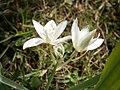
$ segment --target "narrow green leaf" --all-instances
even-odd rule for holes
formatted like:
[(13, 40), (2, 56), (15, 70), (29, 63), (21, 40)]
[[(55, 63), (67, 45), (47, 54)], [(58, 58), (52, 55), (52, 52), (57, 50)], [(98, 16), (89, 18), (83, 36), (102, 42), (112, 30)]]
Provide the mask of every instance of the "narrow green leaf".
[(13, 24), (9, 21), (8, 20), (4, 15), (3, 17), (8, 24), (17, 32), (15, 33), (18, 33), (18, 29), (17, 28), (13, 26)]
[(0, 76), (0, 82), (14, 88), (18, 90), (28, 90), (28, 89), (22, 86), (17, 84), (13, 81), (1, 75)]
[(16, 36), (14, 35), (12, 35), (0, 41), (0, 43), (6, 42), (7, 41)]
[(0, 63), (0, 76), (2, 72), (2, 67), (3, 69), (1, 62)]
[(9, 48), (9, 44), (4, 51), (0, 54), (0, 59), (3, 57)]
[(11, 90), (9, 86), (2, 83), (0, 83), (0, 90)]
[[(30, 76), (38, 75), (39, 77), (44, 75), (47, 71), (48, 70), (40, 70), (38, 71), (29, 73), (29, 74), (24, 75), (25, 78), (32, 77)], [(23, 78), (23, 76), (19, 76), (19, 78)]]
[(54, 77), (55, 73), (58, 63), (54, 66), (54, 68), (51, 74), (49, 79), (45, 90), (49, 90), (49, 88)]
[(79, 90), (87, 88), (87, 87), (95, 85), (98, 81), (100, 76), (101, 75), (98, 75), (88, 80), (78, 84), (77, 85), (70, 88), (67, 90)]
[(104, 68), (100, 78), (99, 82), (98, 82), (96, 87), (95, 90), (116, 90), (120, 89), (120, 41), (113, 50), (108, 59), (106, 63), (105, 68)]

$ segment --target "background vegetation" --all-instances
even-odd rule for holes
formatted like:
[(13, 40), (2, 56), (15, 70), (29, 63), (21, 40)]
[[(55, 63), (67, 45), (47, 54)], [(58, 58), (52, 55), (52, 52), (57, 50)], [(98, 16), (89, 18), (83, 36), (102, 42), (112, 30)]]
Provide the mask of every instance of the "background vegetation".
[[(73, 21), (77, 16), (80, 28), (86, 25), (90, 25), (90, 30), (97, 29), (96, 36), (99, 32), (104, 40), (105, 40), (101, 47), (95, 50), (87, 52), (85, 55), (84, 52), (76, 54), (76, 58), (82, 57), (78, 59), (73, 61), (63, 67), (60, 71), (56, 72), (54, 77), (51, 83), (50, 90), (64, 90), (81, 82), (88, 80), (88, 79), (97, 75), (100, 75), (103, 69), (107, 59), (113, 49), (120, 38), (120, 0), (0, 0), (0, 56), (1, 68), (0, 70), (2, 75), (23, 86), (31, 90), (44, 90), (48, 83), (48, 79), (50, 76), (53, 70), (54, 61), (50, 51), (52, 47), (50, 45), (42, 44), (36, 47), (30, 48), (23, 50), (22, 47), (25, 41), (33, 37), (38, 36), (35, 30), (32, 25), (32, 18), (44, 25), (50, 20), (53, 19), (58, 23), (63, 20), (67, 20), (68, 24), (66, 30), (62, 34), (62, 36), (66, 35), (70, 35), (71, 27)], [(64, 44), (65, 50), (66, 51), (62, 61), (60, 62), (64, 62), (69, 59), (71, 54), (74, 50), (71, 40)], [(12, 88), (0, 82), (0, 88), (3, 88), (3, 90), (9, 90)]]

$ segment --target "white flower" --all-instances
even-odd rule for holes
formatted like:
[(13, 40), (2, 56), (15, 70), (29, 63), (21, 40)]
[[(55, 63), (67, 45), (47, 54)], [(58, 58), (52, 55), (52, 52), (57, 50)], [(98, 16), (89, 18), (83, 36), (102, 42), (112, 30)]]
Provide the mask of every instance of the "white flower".
[(60, 44), (53, 46), (54, 51), (55, 55), (61, 57), (62, 58), (65, 52), (65, 50), (62, 44), (60, 42)]
[(96, 31), (96, 29), (90, 32), (89, 31), (89, 26), (88, 25), (86, 26), (80, 31), (78, 26), (78, 22), (77, 17), (76, 19), (73, 23), (71, 31), (72, 35), (72, 40), (74, 48), (79, 52), (84, 51), (92, 50), (97, 48), (103, 43), (104, 39), (99, 38), (100, 34), (99, 33), (97, 38), (93, 38)]
[(23, 46), (23, 49), (27, 49), (25, 48), (36, 46), (42, 43), (48, 43), (52, 45), (56, 45), (69, 39), (71, 39), (71, 36), (67, 36), (59, 39), (57, 39), (61, 34), (64, 30), (67, 24), (67, 21), (64, 21), (62, 22), (57, 26), (55, 22), (53, 21), (55, 20), (51, 20), (44, 26), (43, 26), (38, 22), (34, 20), (33, 19), (33, 24), (35, 28), (35, 29), (40, 37), (38, 38), (33, 38), (25, 42)]

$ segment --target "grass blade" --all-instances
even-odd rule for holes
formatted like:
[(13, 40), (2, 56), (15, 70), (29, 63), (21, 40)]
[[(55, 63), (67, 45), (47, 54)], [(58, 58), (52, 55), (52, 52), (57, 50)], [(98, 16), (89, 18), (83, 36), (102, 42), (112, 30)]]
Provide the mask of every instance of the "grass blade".
[(9, 44), (4, 51), (0, 54), (0, 60), (2, 58), (9, 48)]
[(53, 79), (53, 78), (55, 74), (55, 73), (58, 63), (54, 66), (54, 68), (48, 81), (48, 83), (45, 90), (49, 90), (49, 88)]
[(7, 78), (2, 75), (0, 75), (0, 82), (14, 88), (18, 90), (28, 90), (28, 89), (22, 86), (17, 84), (13, 81)]
[(66, 90), (79, 90), (87, 88), (87, 87), (95, 85), (98, 81), (100, 76), (101, 75), (98, 75), (88, 80), (83, 82), (84, 83), (80, 83), (75, 86), (72, 87)]
[(105, 68), (104, 68), (99, 81), (95, 89), (96, 90), (116, 90), (120, 89), (120, 41), (113, 50), (109, 57), (105, 66)]

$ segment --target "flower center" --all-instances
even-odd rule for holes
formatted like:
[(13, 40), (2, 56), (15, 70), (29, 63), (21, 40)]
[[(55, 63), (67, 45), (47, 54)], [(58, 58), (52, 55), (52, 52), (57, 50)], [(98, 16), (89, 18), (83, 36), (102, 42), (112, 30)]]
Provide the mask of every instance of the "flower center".
[(46, 42), (49, 43), (54, 40), (55, 30), (53, 27), (51, 28), (49, 28), (45, 30), (46, 36)]

